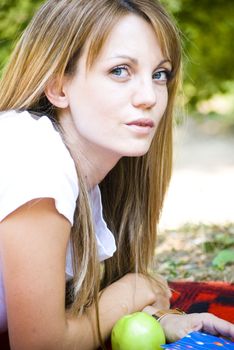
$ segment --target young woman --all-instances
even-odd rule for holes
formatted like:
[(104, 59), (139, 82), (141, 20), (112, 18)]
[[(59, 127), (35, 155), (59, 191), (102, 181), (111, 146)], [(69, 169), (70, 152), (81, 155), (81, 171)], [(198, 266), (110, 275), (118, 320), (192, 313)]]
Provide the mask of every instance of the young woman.
[[(115, 322), (125, 314), (143, 310), (152, 314), (163, 308), (168, 310), (170, 293), (165, 282), (158, 276), (151, 276), (149, 272), (153, 260), (157, 224), (171, 173), (172, 145), (172, 111), (179, 81), (181, 53), (178, 33), (171, 20), (158, 2), (151, 0), (48, 0), (35, 16), (20, 40), (3, 75), (0, 87), (0, 211), (0, 241), (1, 273), (0, 291), (1, 331), (8, 329), (11, 347), (15, 350), (60, 349), (96, 349), (108, 337)], [(169, 341), (177, 339), (193, 329), (203, 329), (215, 333), (234, 337), (234, 326), (209, 314), (176, 315), (167, 314), (161, 321)], [(70, 304), (65, 306), (66, 296)], [(66, 291), (66, 280), (70, 286)]]

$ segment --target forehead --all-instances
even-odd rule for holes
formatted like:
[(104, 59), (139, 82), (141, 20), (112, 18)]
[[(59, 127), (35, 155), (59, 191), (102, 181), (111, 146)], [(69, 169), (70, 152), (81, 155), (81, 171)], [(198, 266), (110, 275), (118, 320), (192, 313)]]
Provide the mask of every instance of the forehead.
[(163, 55), (156, 33), (151, 24), (141, 17), (134, 14), (127, 14), (116, 21), (111, 30), (105, 31), (104, 38), (101, 34), (101, 41), (99, 35), (95, 33), (86, 43), (79, 61), (78, 60), (78, 65), (84, 64), (88, 70), (95, 66), (98, 62), (107, 60), (115, 56), (131, 56), (139, 60), (140, 58), (145, 59), (148, 61), (162, 60), (168, 55)]
[(163, 57), (161, 49), (155, 32), (152, 26), (144, 19), (139, 16), (133, 14), (129, 14), (119, 19), (109, 34), (100, 52), (100, 58), (105, 58), (115, 56), (122, 54), (130, 54), (137, 57), (147, 56), (149, 60), (152, 59), (158, 58), (162, 59)]

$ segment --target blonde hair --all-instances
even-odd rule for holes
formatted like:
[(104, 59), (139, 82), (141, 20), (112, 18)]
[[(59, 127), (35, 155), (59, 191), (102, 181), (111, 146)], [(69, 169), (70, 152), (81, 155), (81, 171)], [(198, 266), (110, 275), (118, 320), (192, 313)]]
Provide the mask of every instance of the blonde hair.
[(161, 121), (148, 153), (142, 157), (121, 159), (118, 163), (100, 184), (105, 218), (116, 239), (117, 250), (113, 257), (105, 261), (101, 278), (94, 231), (86, 188), (77, 164), (80, 191), (75, 216), (75, 223), (72, 229), (71, 237), (73, 244), (75, 278), (74, 276), (75, 294), (72, 310), (75, 313), (83, 311), (84, 307), (94, 302), (97, 298), (99, 291), (128, 272), (139, 272), (148, 276), (153, 259), (156, 242), (157, 227), (165, 193), (167, 189), (171, 175), (172, 159), (172, 117), (175, 98), (178, 85), (181, 60), (181, 47), (178, 31), (170, 18), (158, 1), (148, 0), (48, 0), (39, 10), (22, 36), (13, 53), (2, 79), (0, 86), (0, 110), (16, 109), (21, 110), (27, 110), (41, 114), (45, 114), (56, 119), (56, 111), (46, 98), (44, 91), (47, 84), (55, 76), (62, 78), (66, 74), (72, 75), (76, 68), (77, 62), (88, 39), (90, 43), (87, 68), (93, 64), (113, 27), (122, 16), (132, 13), (142, 17), (151, 24), (157, 36), (163, 53), (172, 63), (172, 78), (168, 84), (168, 106)]

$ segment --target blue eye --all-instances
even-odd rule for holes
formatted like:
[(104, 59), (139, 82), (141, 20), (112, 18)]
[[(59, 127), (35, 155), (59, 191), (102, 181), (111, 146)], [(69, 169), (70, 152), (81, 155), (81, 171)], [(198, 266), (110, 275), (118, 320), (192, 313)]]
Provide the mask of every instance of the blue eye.
[(153, 79), (157, 81), (166, 82), (169, 80), (170, 76), (170, 72), (166, 70), (160, 70), (162, 71), (158, 71), (153, 74)]
[(118, 77), (123, 78), (124, 78), (128, 77), (129, 73), (128, 71), (128, 67), (126, 66), (119, 66), (115, 67), (115, 68), (111, 70), (111, 74)]

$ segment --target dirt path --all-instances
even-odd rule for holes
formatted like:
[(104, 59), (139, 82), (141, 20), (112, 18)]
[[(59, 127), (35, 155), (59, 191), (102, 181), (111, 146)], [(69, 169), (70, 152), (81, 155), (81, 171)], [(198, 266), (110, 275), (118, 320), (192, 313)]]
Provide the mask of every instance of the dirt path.
[(160, 225), (162, 229), (172, 228), (176, 228), (186, 223), (223, 224), (230, 222), (234, 222), (234, 136), (212, 134), (212, 124), (206, 126), (206, 130), (202, 129), (189, 118), (186, 123), (181, 127), (176, 129), (174, 171), (170, 187), (168, 192)]

